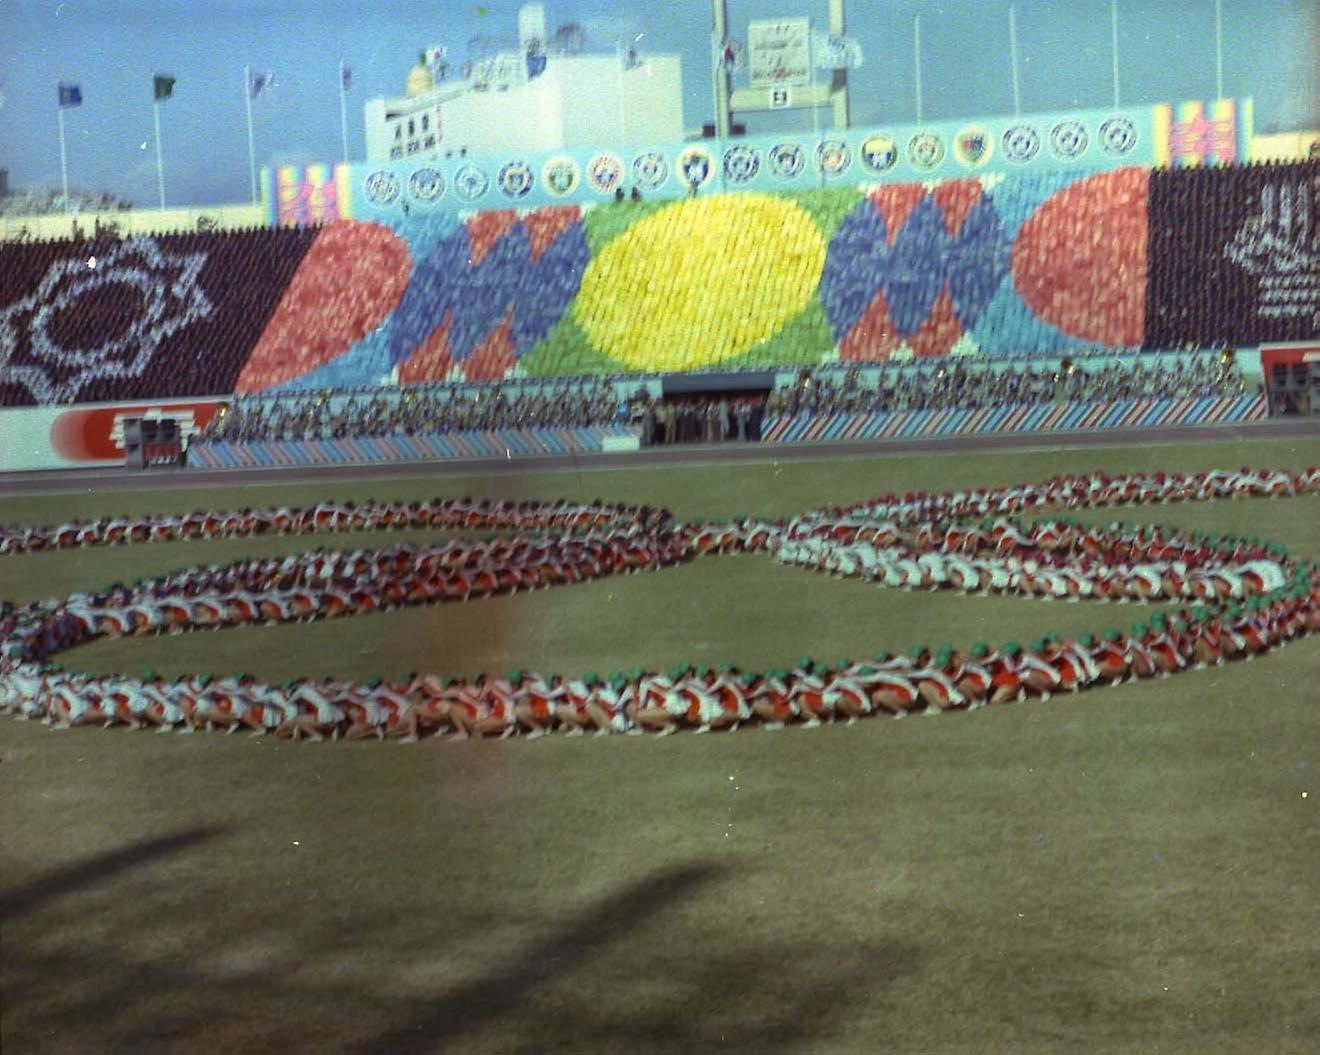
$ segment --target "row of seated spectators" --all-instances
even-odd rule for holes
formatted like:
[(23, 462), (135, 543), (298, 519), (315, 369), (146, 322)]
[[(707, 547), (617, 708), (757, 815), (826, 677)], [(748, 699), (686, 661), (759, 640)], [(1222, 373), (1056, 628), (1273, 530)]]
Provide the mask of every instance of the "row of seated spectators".
[(798, 414), (863, 413), (1087, 400), (1110, 401), (1132, 398), (1186, 398), (1240, 394), (1247, 384), (1232, 352), (1088, 361), (1084, 366), (1068, 360), (1041, 366), (1024, 363), (975, 369), (963, 360), (948, 359), (874, 367), (828, 368), (802, 372), (794, 385), (773, 390), (768, 397), (731, 395), (656, 399), (619, 379), (577, 379), (549, 387), (527, 387), (516, 381), (477, 386), (422, 385), (343, 392), (323, 391), (236, 397), (193, 441), (239, 443), (379, 437), (543, 427), (557, 428), (630, 424), (641, 430), (643, 444), (695, 442), (754, 441), (760, 438), (764, 418)]
[(238, 443), (446, 434), (456, 432), (549, 427), (560, 428), (602, 426), (627, 422), (626, 409), (610, 384), (597, 380), (529, 391), (499, 384), (472, 389), (443, 386), (420, 386), (343, 395), (328, 391), (276, 396), (237, 396), (192, 441)]
[(772, 392), (767, 409), (771, 415), (806, 413), (862, 413), (956, 408), (978, 408), (999, 405), (1079, 401), (1112, 401), (1135, 398), (1180, 398), (1240, 394), (1247, 385), (1232, 353), (1217, 353), (1193, 357), (1168, 357), (1146, 362), (1117, 359), (1099, 365), (1064, 361), (1057, 366), (1020, 365), (1004, 369), (973, 370), (961, 361), (938, 360), (915, 368), (888, 368), (870, 372), (857, 367), (844, 372), (804, 372), (795, 386)]

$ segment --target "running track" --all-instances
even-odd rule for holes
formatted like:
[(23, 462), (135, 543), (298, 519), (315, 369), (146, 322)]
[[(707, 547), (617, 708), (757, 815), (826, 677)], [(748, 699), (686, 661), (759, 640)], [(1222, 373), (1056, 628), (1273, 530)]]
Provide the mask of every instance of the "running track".
[(535, 456), (501, 459), (323, 466), (311, 468), (216, 470), (159, 469), (148, 471), (105, 469), (0, 474), (0, 495), (50, 495), (105, 491), (167, 490), (289, 481), (348, 481), (502, 475), (558, 471), (603, 470), (626, 471), (645, 468), (1016, 451), (1047, 451), (1240, 442), (1258, 440), (1297, 439), (1300, 447), (1314, 449), (1313, 461), (1320, 462), (1320, 422), (1320, 418), (1281, 420), (1232, 425), (1192, 426), (1074, 432), (941, 437), (910, 440), (835, 441), (765, 446), (757, 444), (698, 444), (644, 449), (633, 453)]

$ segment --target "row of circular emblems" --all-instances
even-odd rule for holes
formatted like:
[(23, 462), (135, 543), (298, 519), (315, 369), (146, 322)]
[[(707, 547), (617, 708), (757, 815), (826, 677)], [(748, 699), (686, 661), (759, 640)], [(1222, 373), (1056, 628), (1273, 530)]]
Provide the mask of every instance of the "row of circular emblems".
[[(1049, 128), (1047, 140), (1051, 153), (1060, 160), (1068, 161), (1076, 160), (1086, 153), (1091, 143), (1091, 135), (1083, 121), (1069, 118), (1057, 122)], [(1127, 116), (1115, 115), (1102, 120), (1096, 130), (1096, 141), (1101, 150), (1110, 157), (1120, 158), (1131, 154), (1138, 142), (1137, 124)], [(1022, 164), (1029, 163), (1037, 157), (1046, 138), (1038, 128), (1029, 124), (1018, 124), (1007, 129), (1002, 136), (1004, 155), (1011, 162)]]
[[(543, 164), (539, 179), (546, 193), (561, 197), (575, 193), (583, 183), (597, 194), (612, 195), (623, 186), (630, 170), (632, 185), (643, 191), (658, 191), (673, 173), (684, 187), (705, 188), (722, 168), (724, 179), (735, 186), (749, 184), (759, 176), (764, 165), (760, 149), (738, 143), (724, 151), (721, 165), (704, 145), (689, 146), (680, 153), (672, 169), (664, 154), (653, 150), (636, 155), (629, 166), (616, 154), (604, 151), (593, 156), (583, 168), (569, 155), (554, 156)], [(931, 131), (912, 134), (905, 145), (906, 161), (917, 170), (930, 171), (940, 166), (948, 154), (962, 167), (972, 169), (986, 165), (994, 154), (996, 136), (982, 125), (968, 125), (956, 132), (947, 148), (943, 137)], [(1048, 145), (1055, 158), (1066, 161), (1080, 158), (1091, 145), (1089, 129), (1078, 119), (1063, 119), (1049, 128)], [(1102, 120), (1095, 135), (1099, 146), (1109, 157), (1130, 155), (1139, 140), (1135, 122), (1124, 115)], [(795, 142), (773, 144), (765, 153), (764, 168), (779, 180), (793, 181), (807, 170), (807, 151)], [(894, 169), (900, 158), (900, 144), (893, 137), (879, 132), (864, 139), (857, 151), (863, 168), (875, 174)], [(1016, 124), (1000, 136), (1005, 159), (1018, 164), (1030, 163), (1041, 153), (1042, 132), (1031, 124)], [(500, 167), (495, 182), (501, 194), (515, 200), (527, 197), (535, 187), (537, 178), (529, 164), (518, 159)], [(853, 150), (842, 139), (825, 139), (815, 146), (815, 167), (826, 177), (839, 177), (853, 166)], [(424, 204), (436, 203), (447, 191), (446, 177), (435, 167), (423, 167), (412, 171), (406, 183), (411, 200)], [(386, 207), (401, 198), (403, 187), (400, 177), (387, 168), (370, 173), (363, 186), (369, 202)], [(453, 173), (453, 193), (464, 202), (476, 202), (490, 193), (491, 181), (480, 169), (468, 163)]]

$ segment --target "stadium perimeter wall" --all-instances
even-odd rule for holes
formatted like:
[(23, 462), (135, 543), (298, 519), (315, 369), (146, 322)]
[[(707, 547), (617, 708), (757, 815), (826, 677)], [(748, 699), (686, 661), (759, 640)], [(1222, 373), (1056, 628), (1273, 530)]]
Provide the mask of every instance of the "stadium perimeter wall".
[[(1063, 403), (1046, 405), (842, 415), (801, 415), (767, 419), (762, 444), (839, 440), (902, 439), (1007, 433), (1038, 433), (1165, 426), (1226, 424), (1262, 420), (1268, 415), (1264, 396), (1245, 395), (1236, 397)], [(190, 466), (208, 469), (303, 467), (458, 458), (507, 457), (541, 454), (638, 449), (638, 431), (621, 426), (609, 429), (540, 430), (351, 440), (197, 445), (190, 450)]]

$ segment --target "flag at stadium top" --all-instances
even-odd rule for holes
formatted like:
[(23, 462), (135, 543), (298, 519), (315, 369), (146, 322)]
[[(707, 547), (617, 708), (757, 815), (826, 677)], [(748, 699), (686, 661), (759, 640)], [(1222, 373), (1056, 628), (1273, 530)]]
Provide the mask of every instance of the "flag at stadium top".
[(177, 79), (171, 76), (156, 74), (153, 78), (153, 83), (154, 101), (160, 101), (168, 99), (172, 96), (174, 86)]
[(82, 102), (82, 98), (80, 86), (76, 85), (68, 85), (60, 84), (58, 87), (58, 94), (59, 106), (62, 108), (68, 108), (80, 106)]
[(270, 87), (273, 82), (273, 73), (268, 72), (264, 73), (255, 73), (250, 75), (249, 88), (251, 98), (255, 99), (264, 90)]
[(860, 42), (854, 38), (837, 35), (814, 29), (812, 33), (811, 47), (814, 68), (823, 70), (858, 68), (863, 65), (863, 55)]

